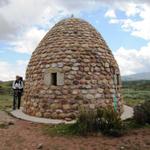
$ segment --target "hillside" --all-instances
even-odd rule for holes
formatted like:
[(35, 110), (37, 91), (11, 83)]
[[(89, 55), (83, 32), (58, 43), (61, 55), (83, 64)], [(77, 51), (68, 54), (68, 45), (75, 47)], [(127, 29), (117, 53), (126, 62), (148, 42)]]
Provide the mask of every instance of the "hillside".
[(136, 81), (122, 81), (123, 87), (123, 89), (127, 89), (128, 87), (128, 89), (139, 90), (149, 90), (150, 92), (150, 80), (138, 80)]
[(140, 80), (138, 81), (123, 81), (123, 86), (122, 90), (124, 101), (127, 105), (134, 106), (145, 101), (146, 100), (150, 100), (150, 80)]
[(0, 82), (0, 110), (2, 110), (11, 109), (12, 105), (12, 98), (13, 100), (12, 91), (12, 81), (8, 81), (4, 82)]
[[(123, 84), (122, 91), (123, 97), (125, 104), (132, 106), (134, 106), (145, 101), (150, 99), (150, 80), (140, 80), (136, 81), (123, 81), (122, 84)], [(4, 106), (5, 106), (9, 105), (9, 101), (10, 103), (12, 99), (12, 81), (9, 81), (5, 82), (0, 82), (0, 108)]]
[(0, 94), (10, 94), (12, 90), (12, 81), (8, 81), (4, 82), (0, 82)]
[(150, 80), (150, 72), (146, 72), (144, 73), (139, 73), (131, 75), (123, 76), (122, 77), (123, 82), (124, 81), (128, 81), (141, 80)]

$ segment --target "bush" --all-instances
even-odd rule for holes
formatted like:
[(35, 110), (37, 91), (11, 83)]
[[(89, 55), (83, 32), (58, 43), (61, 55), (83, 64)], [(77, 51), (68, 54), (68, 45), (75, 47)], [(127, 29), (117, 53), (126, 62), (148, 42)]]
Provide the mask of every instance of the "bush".
[(145, 114), (145, 113), (142, 107), (140, 106), (135, 106), (134, 109), (134, 119), (136, 122), (136, 123), (144, 125), (146, 123), (147, 117)]
[(97, 128), (98, 130), (96, 120), (97, 114), (96, 116), (96, 111), (94, 111), (90, 109), (88, 110), (81, 110), (76, 123), (74, 124), (72, 129), (78, 134), (85, 135), (93, 132), (97, 132)]
[(79, 115), (77, 122), (74, 124), (74, 128), (75, 132), (81, 134), (81, 135), (85, 135), (90, 133), (94, 133), (101, 132), (101, 133), (113, 136), (121, 136), (123, 134), (123, 130), (124, 128), (122, 120), (121, 120), (119, 115), (112, 109), (114, 108), (100, 108), (102, 109), (92, 110), (82, 110), (80, 114)]
[(101, 132), (104, 134), (115, 136), (121, 136), (123, 133), (124, 126), (122, 121), (118, 113), (114, 111), (114, 109), (110, 107), (108, 108), (98, 109), (97, 112), (98, 124)]
[(139, 124), (145, 125), (146, 123), (150, 124), (150, 100), (146, 101), (142, 104), (138, 106), (135, 106), (134, 109), (134, 120)]

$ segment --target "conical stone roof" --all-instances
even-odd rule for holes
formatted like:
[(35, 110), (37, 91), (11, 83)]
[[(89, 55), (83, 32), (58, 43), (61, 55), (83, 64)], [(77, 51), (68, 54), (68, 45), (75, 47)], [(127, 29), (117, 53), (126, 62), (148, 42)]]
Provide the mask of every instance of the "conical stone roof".
[(120, 93), (120, 89), (121, 85), (120, 80), (120, 74), (118, 66), (111, 51), (102, 37), (100, 33), (98, 33), (94, 27), (87, 22), (83, 20), (75, 18), (68, 18), (70, 19), (65, 19), (57, 23), (45, 36), (41, 41), (33, 53), (27, 68), (26, 75), (26, 79), (24, 97), (23, 96), (24, 104), (24, 112), (35, 116), (55, 118), (60, 118), (64, 119), (67, 118), (71, 119), (75, 118), (78, 113), (79, 107), (89, 107), (94, 109), (98, 107), (110, 105), (114, 106), (114, 99), (118, 98), (117, 99), (116, 107), (119, 112), (122, 110), (122, 101)]

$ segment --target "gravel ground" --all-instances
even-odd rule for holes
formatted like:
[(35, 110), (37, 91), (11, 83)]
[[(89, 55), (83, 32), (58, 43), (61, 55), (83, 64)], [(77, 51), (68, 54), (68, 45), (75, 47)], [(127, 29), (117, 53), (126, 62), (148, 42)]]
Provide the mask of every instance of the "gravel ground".
[(4, 121), (13, 122), (8, 125), (7, 128), (0, 128), (0, 150), (34, 150), (38, 149), (47, 150), (150, 150), (150, 129), (147, 128), (143, 129), (134, 130), (129, 133), (128, 133), (122, 137), (116, 138), (107, 137), (102, 135), (97, 136), (93, 137), (88, 137), (66, 136), (53, 136), (45, 135), (42, 130), (42, 129), (44, 125), (24, 121), (10, 117), (7, 113), (3, 112), (0, 112), (0, 122)]

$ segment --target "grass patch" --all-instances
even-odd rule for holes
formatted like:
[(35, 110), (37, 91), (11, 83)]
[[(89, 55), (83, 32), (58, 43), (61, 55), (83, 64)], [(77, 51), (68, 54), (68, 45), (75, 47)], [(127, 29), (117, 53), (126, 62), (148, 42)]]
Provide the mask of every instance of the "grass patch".
[(142, 81), (124, 81), (123, 83), (123, 87), (122, 92), (125, 104), (133, 107), (144, 102), (148, 100), (150, 100), (150, 81), (140, 80)]
[(70, 135), (75, 135), (75, 133), (73, 129), (74, 125), (75, 124), (60, 124), (56, 125), (44, 125), (44, 127), (42, 129), (44, 133), (50, 135), (50, 136), (54, 136), (59, 135), (59, 136)]
[(149, 128), (150, 130), (150, 124), (146, 124), (145, 123), (144, 128)]
[(145, 102), (145, 100), (135, 99), (137, 100), (133, 99), (125, 99), (124, 97), (124, 103), (129, 106), (133, 107), (137, 105), (141, 104)]
[(143, 126), (144, 125), (137, 124), (135, 120), (132, 118), (128, 118), (130, 119), (127, 119), (123, 121), (125, 126), (125, 129), (128, 130), (142, 128)]
[(125, 132), (130, 132), (130, 131), (135, 129), (146, 128), (150, 129), (150, 124), (147, 124), (143, 125), (139, 124), (132, 118), (128, 119), (127, 119), (123, 121), (125, 126)]
[(150, 89), (150, 80), (139, 80), (135, 81), (124, 81), (122, 82), (123, 86), (123, 88), (127, 89), (131, 88), (129, 89), (140, 90), (145, 91), (145, 90), (149, 91)]
[(0, 123), (0, 128), (3, 129), (7, 129), (8, 127), (9, 126), (4, 123)]
[(6, 81), (4, 82), (0, 82), (0, 94), (4, 94), (7, 95), (12, 93), (12, 81)]
[[(42, 128), (43, 133), (48, 135), (51, 136), (83, 136), (83, 135), (78, 133), (77, 131), (77, 127), (76, 124), (61, 124), (57, 125), (44, 125)], [(149, 128), (150, 130), (150, 124), (141, 125), (136, 123), (134, 119), (132, 118), (128, 119), (123, 121), (124, 127), (124, 134), (125, 134), (131, 131), (131, 130), (145, 128)], [(94, 133), (93, 134), (89, 134), (89, 135), (93, 135), (93, 136), (97, 134)], [(107, 135), (106, 133), (105, 135)]]
[(12, 91), (12, 81), (7, 81), (5, 82), (0, 82), (0, 110), (5, 110), (5, 111), (10, 109), (12, 106), (12, 98), (13, 100)]
[(131, 89), (123, 89), (123, 92), (122, 92), (125, 104), (133, 107), (139, 104), (141, 104), (148, 100), (150, 100), (150, 92), (148, 91), (137, 90)]
[(13, 97), (10, 95), (2, 95), (4, 94), (0, 95), (0, 110), (8, 110), (8, 109), (12, 108), (12, 101)]
[[(77, 135), (79, 136), (96, 135), (100, 133), (101, 133), (105, 135), (115, 137), (119, 137), (134, 129), (145, 128), (150, 128), (149, 115), (149, 101), (147, 101), (147, 102), (141, 105), (140, 107), (144, 109), (145, 111), (143, 115), (147, 116), (145, 121), (144, 124), (138, 121), (137, 120), (135, 112), (133, 118), (127, 119), (123, 121), (120, 117), (117, 112), (114, 111), (114, 109), (110, 107), (106, 108), (102, 108), (95, 110), (89, 109), (85, 109), (81, 110), (76, 122), (73, 124), (59, 124), (61, 125), (50, 126), (48, 125), (43, 127), (44, 133), (45, 133), (51, 136), (60, 135)], [(143, 117), (139, 115), (139, 118), (143, 118)]]
[(44, 132), (47, 133), (52, 136), (55, 135), (78, 135), (80, 136), (95, 135), (99, 133), (101, 133), (105, 135), (113, 136), (117, 137), (122, 135), (124, 127), (122, 121), (119, 116), (113, 109), (107, 108), (103, 108), (95, 110), (90, 109), (86, 110), (82, 110), (79, 115), (77, 121), (73, 124), (62, 124), (54, 126), (45, 126), (44, 128)]

